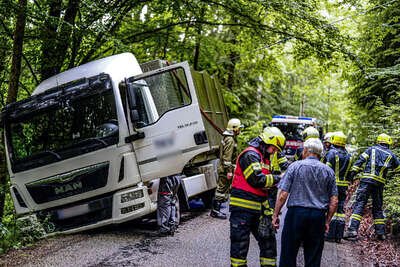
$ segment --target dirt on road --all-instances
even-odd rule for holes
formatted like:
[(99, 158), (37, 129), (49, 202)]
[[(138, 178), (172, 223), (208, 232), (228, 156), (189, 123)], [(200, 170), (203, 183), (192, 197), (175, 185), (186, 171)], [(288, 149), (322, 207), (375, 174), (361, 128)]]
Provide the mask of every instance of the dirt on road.
[[(59, 267), (68, 266), (161, 266), (209, 266), (229, 266), (229, 221), (211, 218), (208, 211), (192, 213), (185, 213), (180, 227), (174, 236), (160, 237), (157, 234), (155, 221), (146, 221), (139, 224), (132, 223), (118, 226), (109, 227), (79, 234), (64, 236), (59, 236), (43, 240), (31, 247), (11, 251), (0, 257), (0, 266), (55, 266)], [(353, 243), (343, 242), (342, 244), (326, 243), (323, 255), (322, 266), (330, 267), (335, 266), (347, 267), (368, 266), (368, 261), (361, 262)], [(252, 238), (248, 258), (248, 267), (259, 266), (257, 242)], [(303, 259), (299, 254), (299, 266), (303, 265)]]

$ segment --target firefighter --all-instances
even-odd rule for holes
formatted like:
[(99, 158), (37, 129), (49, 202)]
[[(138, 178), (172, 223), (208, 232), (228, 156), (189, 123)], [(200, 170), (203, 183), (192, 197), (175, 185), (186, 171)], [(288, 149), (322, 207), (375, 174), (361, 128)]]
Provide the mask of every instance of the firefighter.
[(332, 219), (330, 223), (329, 231), (326, 236), (326, 241), (335, 241), (340, 244), (344, 232), (345, 226), (345, 219), (344, 206), (346, 198), (346, 193), (349, 183), (347, 179), (348, 174), (351, 167), (351, 155), (347, 152), (345, 148), (346, 142), (347, 137), (341, 132), (336, 132), (332, 133), (329, 141), (330, 145), (330, 148), (325, 157), (323, 162), (333, 169), (335, 175), (336, 183), (338, 191), (338, 206), (337, 210)]
[(349, 226), (343, 238), (352, 239), (356, 239), (363, 214), (364, 208), (367, 203), (370, 196), (372, 197), (372, 210), (374, 221), (375, 232), (379, 240), (383, 240), (386, 238), (385, 233), (385, 220), (382, 208), (383, 202), (383, 190), (386, 180), (388, 170), (392, 170), (396, 172), (400, 171), (400, 163), (397, 157), (389, 148), (393, 143), (392, 137), (384, 133), (379, 135), (376, 140), (376, 144), (368, 148), (362, 153), (354, 164), (349, 175), (352, 180), (358, 172), (363, 171), (360, 178), (360, 183), (356, 195), (356, 201), (354, 205), (353, 213), (350, 220)]
[(267, 198), (267, 189), (277, 184), (280, 180), (280, 176), (271, 174), (269, 168), (271, 155), (282, 151), (285, 143), (285, 137), (279, 129), (275, 127), (266, 127), (260, 135), (249, 142), (249, 146), (238, 156), (232, 186), (230, 202), (230, 234), (231, 246), (230, 250), (231, 262), (231, 266), (247, 266), (247, 255), (249, 247), (250, 237), (251, 232), (258, 242), (260, 253), (260, 266), (276, 266), (276, 243), (275, 234), (272, 227), (271, 214)]
[(323, 138), (323, 143), (325, 155), (328, 152), (331, 146), (331, 138), (334, 133), (333, 132), (329, 132), (325, 134)]
[[(270, 158), (270, 169), (269, 167), (270, 172), (274, 175), (280, 175), (284, 172), (285, 172), (289, 165), (289, 161), (286, 157), (284, 152), (279, 152), (281, 153), (274, 153)], [(274, 186), (269, 189), (268, 190), (268, 201), (271, 209), (271, 213), (273, 213), (273, 208), (275, 205), (277, 194), (278, 189), (277, 186)]]
[[(319, 133), (317, 129), (311, 126), (310, 126), (306, 128), (302, 133), (303, 142), (310, 138), (320, 138)], [(302, 157), (302, 153), (303, 149), (302, 146), (300, 149), (299, 147), (296, 151), (294, 159), (295, 161), (303, 159)]]
[(241, 128), (243, 127), (239, 119), (233, 118), (228, 121), (227, 128), (223, 133), (223, 137), (221, 141), (220, 148), (220, 159), (218, 167), (218, 178), (216, 192), (213, 200), (212, 209), (209, 216), (216, 218), (221, 219), (227, 219), (227, 215), (221, 211), (221, 205), (228, 200), (230, 188), (232, 181), (235, 161), (237, 156), (237, 142), (236, 138), (240, 133)]
[(176, 208), (176, 201), (178, 201), (178, 197), (177, 195), (180, 184), (180, 175), (174, 175), (161, 178), (158, 190), (157, 209), (157, 223), (159, 227), (159, 234), (162, 236), (173, 235), (178, 225), (178, 216)]

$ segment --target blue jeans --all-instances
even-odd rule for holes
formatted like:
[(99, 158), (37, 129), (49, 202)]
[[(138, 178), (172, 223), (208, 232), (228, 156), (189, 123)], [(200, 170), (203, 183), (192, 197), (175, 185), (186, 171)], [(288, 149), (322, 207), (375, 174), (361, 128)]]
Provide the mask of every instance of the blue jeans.
[(320, 266), (324, 242), (324, 238), (326, 214), (326, 210), (314, 209), (315, 208), (293, 207), (289, 207), (285, 218), (282, 235), (281, 252), (279, 266), (286, 267), (296, 267), (296, 259), (300, 245), (303, 244), (304, 252), (305, 266), (308, 267)]

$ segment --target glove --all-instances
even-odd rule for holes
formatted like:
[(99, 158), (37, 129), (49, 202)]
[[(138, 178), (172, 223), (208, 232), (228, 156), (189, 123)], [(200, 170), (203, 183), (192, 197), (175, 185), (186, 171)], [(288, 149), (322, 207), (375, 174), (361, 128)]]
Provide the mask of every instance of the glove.
[(227, 179), (230, 180), (233, 178), (233, 173), (232, 172), (228, 172), (227, 175)]
[(270, 216), (261, 215), (258, 228), (258, 233), (261, 238), (270, 238), (274, 236), (274, 229), (272, 223), (272, 217)]
[(273, 175), (274, 179), (274, 185), (278, 184), (280, 181), (282, 177), (282, 175), (275, 175), (277, 174)]

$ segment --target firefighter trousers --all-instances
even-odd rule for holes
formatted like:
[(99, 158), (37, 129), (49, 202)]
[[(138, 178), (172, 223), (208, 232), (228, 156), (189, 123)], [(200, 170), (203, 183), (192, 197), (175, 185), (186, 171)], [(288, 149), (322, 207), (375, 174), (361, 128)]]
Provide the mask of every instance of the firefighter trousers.
[(326, 236), (327, 239), (332, 240), (339, 242), (343, 237), (345, 226), (345, 215), (344, 208), (346, 197), (347, 186), (338, 186), (338, 206), (337, 210), (332, 219), (330, 224), (329, 231)]
[(229, 196), (232, 180), (227, 178), (227, 173), (222, 172), (218, 174), (217, 186), (215, 196), (215, 201), (222, 203), (227, 201)]
[(364, 208), (367, 203), (370, 196), (372, 197), (372, 212), (374, 220), (375, 233), (379, 235), (385, 234), (385, 221), (382, 207), (383, 203), (383, 191), (384, 185), (377, 185), (370, 183), (364, 182), (361, 180), (360, 184), (357, 190), (356, 201), (353, 208), (353, 213), (351, 216), (350, 224), (348, 230), (357, 232), (363, 215)]
[(260, 266), (276, 266), (276, 258), (277, 254), (275, 233), (272, 226), (271, 217), (269, 216), (268, 220), (264, 221), (264, 228), (259, 230), (260, 218), (260, 213), (249, 211), (243, 208), (244, 209), (235, 209), (231, 211), (230, 222), (230, 232), (231, 246), (230, 250), (231, 262), (231, 266), (236, 267), (241, 266), (239, 267), (247, 266), (247, 256), (249, 248), (250, 238), (250, 233), (252, 233), (258, 243), (260, 251)]

